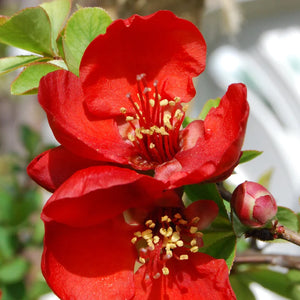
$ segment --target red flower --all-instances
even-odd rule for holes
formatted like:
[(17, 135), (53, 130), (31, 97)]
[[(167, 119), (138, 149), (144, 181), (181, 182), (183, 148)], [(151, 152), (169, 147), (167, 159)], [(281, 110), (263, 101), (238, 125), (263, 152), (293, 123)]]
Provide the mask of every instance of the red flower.
[[(203, 200), (195, 202), (186, 208), (182, 207), (180, 197), (173, 191), (162, 192), (165, 185), (151, 177), (139, 174), (130, 170), (107, 166), (98, 166), (82, 170), (73, 175), (56, 190), (43, 209), (42, 215), (45, 225), (44, 251), (42, 261), (42, 271), (49, 285), (61, 299), (117, 299), (165, 299), (166, 295), (174, 299), (235, 299), (228, 278), (228, 270), (224, 260), (215, 259), (197, 251), (202, 244), (201, 234), (200, 230), (208, 226), (218, 213), (217, 205), (213, 201)], [(134, 267), (138, 258), (142, 265), (135, 274)], [(125, 214), (127, 222), (123, 221)]]
[[(72, 170), (64, 172), (65, 178), (60, 175), (61, 166), (52, 159), (54, 165), (50, 165), (48, 156), (55, 156), (52, 151), (44, 153), (27, 168), (30, 176), (41, 184), (40, 176), (51, 181), (43, 180), (43, 185), (50, 190), (57, 188), (76, 168), (81, 169), (86, 161), (86, 166), (90, 166), (92, 162), (104, 161), (126, 165), (138, 170), (154, 170), (156, 178), (168, 184), (170, 188), (198, 182), (219, 180), (229, 175), (238, 162), (247, 122), (248, 110), (245, 85), (241, 84), (231, 85), (218, 108), (211, 111), (204, 121), (194, 121), (186, 129), (180, 129), (185, 115), (182, 102), (189, 102), (195, 93), (192, 78), (200, 74), (205, 66), (206, 45), (200, 32), (191, 22), (177, 18), (169, 11), (161, 11), (146, 17), (134, 16), (126, 20), (116, 20), (107, 30), (106, 34), (98, 36), (88, 47), (82, 59), (79, 78), (67, 71), (58, 71), (49, 74), (40, 81), (39, 100), (47, 114), (50, 125), (57, 139), (63, 146), (59, 151), (68, 166), (73, 164), (67, 162), (77, 156)], [(63, 180), (53, 185), (54, 178), (58, 176)]]

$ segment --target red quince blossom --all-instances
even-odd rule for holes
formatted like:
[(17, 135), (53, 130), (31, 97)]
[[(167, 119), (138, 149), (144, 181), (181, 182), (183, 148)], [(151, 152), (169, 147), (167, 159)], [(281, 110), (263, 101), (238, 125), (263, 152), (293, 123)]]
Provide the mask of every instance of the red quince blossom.
[[(42, 271), (49, 285), (61, 300), (68, 299), (103, 300), (108, 299), (121, 300), (164, 299), (168, 297), (174, 299), (235, 299), (228, 277), (228, 269), (224, 260), (213, 258), (197, 251), (202, 245), (202, 235), (200, 231), (211, 223), (218, 213), (218, 208), (214, 201), (200, 200), (185, 208), (178, 194), (173, 190), (164, 191), (166, 185), (149, 176), (139, 174), (132, 170), (111, 166), (94, 166), (77, 172), (61, 185), (54, 193), (43, 208), (42, 217), (45, 224), (44, 250), (42, 260)], [(134, 271), (137, 261), (142, 265), (135, 273)]]
[[(51, 128), (62, 147), (44, 153), (31, 163), (28, 170), (30, 176), (50, 191), (54, 190), (77, 169), (106, 162), (126, 165), (133, 169), (145, 171), (154, 169), (154, 176), (172, 188), (199, 182), (220, 180), (229, 176), (238, 162), (244, 137), (249, 110), (247, 101), (246, 88), (243, 84), (234, 84), (229, 87), (218, 108), (212, 109), (204, 120), (193, 121), (183, 130), (181, 126), (185, 115), (184, 102), (189, 102), (196, 93), (191, 79), (200, 74), (205, 66), (206, 44), (199, 30), (191, 23), (177, 17), (169, 11), (161, 11), (146, 17), (134, 16), (126, 20), (117, 20), (108, 27), (106, 34), (98, 36), (88, 47), (82, 59), (79, 78), (70, 72), (62, 70), (48, 74), (40, 81), (39, 102), (46, 112)], [(61, 165), (54, 160), (57, 151), (72, 168), (61, 175)]]

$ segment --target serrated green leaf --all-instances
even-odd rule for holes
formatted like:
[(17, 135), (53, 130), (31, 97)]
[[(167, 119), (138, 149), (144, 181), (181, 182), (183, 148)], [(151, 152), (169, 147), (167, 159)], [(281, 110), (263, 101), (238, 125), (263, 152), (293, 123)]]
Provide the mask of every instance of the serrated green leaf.
[(8, 284), (17, 282), (21, 280), (25, 275), (27, 271), (29, 266), (27, 261), (23, 258), (19, 257), (11, 261), (0, 265), (0, 281), (3, 283)]
[(278, 210), (276, 216), (276, 217), (281, 225), (282, 225), (293, 231), (297, 232), (298, 230), (299, 225), (298, 224), (298, 218), (295, 212), (294, 212), (288, 208), (280, 206), (278, 206)]
[(273, 173), (274, 173), (274, 169), (272, 168), (270, 168), (270, 169), (263, 173), (258, 180), (258, 183), (262, 185), (266, 188), (268, 189), (269, 188)]
[(245, 152), (244, 150), (240, 159), (239, 164), (245, 163), (252, 160), (263, 153), (262, 151), (252, 150), (246, 150)]
[(35, 155), (37, 151), (36, 150), (41, 142), (41, 136), (39, 133), (28, 126), (26, 125), (22, 125), (20, 129), (20, 133), (22, 142), (24, 146), (30, 155), (30, 156), (34, 156)]
[(203, 108), (201, 112), (198, 117), (198, 119), (204, 120), (211, 109), (214, 108), (218, 107), (220, 103), (221, 99), (222, 98), (218, 98), (214, 99), (210, 99), (205, 103)]
[(83, 8), (74, 13), (66, 25), (63, 40), (63, 45), (66, 62), (70, 71), (78, 75), (80, 62), (84, 52), (87, 47), (94, 38), (100, 34), (104, 34), (107, 27), (112, 21), (108, 14), (101, 8), (94, 7), (92, 8)]
[(30, 55), (23, 55), (25, 56), (5, 57), (0, 59), (0, 74), (4, 74), (25, 66), (31, 63), (37, 62), (43, 60), (45, 60), (46, 59), (40, 56)]
[(254, 300), (256, 299), (249, 287), (249, 283), (246, 279), (245, 281), (242, 275), (241, 277), (240, 274), (234, 274), (229, 277), (231, 285), (235, 293), (237, 300)]
[(70, 11), (71, 5), (71, 0), (55, 0), (53, 1), (44, 3), (40, 5), (46, 12), (49, 17), (51, 26), (51, 30), (52, 48), (54, 53), (58, 55), (58, 50), (57, 48), (56, 41), (61, 30), (62, 30), (63, 26), (66, 21)]
[(32, 8), (27, 8), (19, 12), (13, 16), (3, 24), (0, 27), (0, 42), (9, 45), (36, 53), (48, 56), (54, 56), (51, 47), (51, 31), (49, 18), (46, 13), (44, 9), (40, 7), (34, 7)]
[(37, 93), (39, 85), (40, 79), (47, 74), (56, 70), (62, 69), (61, 68), (52, 64), (46, 63), (37, 63), (28, 66), (24, 70), (13, 82), (11, 86), (11, 93), (14, 95), (32, 94)]

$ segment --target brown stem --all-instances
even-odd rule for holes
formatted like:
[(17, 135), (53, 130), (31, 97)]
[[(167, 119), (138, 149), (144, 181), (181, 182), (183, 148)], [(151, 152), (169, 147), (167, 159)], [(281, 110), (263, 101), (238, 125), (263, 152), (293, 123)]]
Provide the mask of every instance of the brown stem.
[(217, 185), (218, 190), (220, 194), (223, 199), (229, 202), (231, 201), (232, 194), (224, 187), (223, 182), (218, 182)]
[(279, 255), (275, 254), (251, 254), (249, 255), (244, 255), (236, 256), (235, 261), (233, 261), (237, 264), (267, 264), (279, 266), (284, 267), (291, 269), (295, 269), (300, 270), (300, 256)]
[(300, 246), (300, 234), (290, 230), (289, 229), (284, 227), (285, 226), (281, 226), (282, 230), (282, 232), (280, 231), (279, 233), (277, 230), (277, 234), (278, 238), (283, 239), (290, 242), (295, 244), (299, 246)]

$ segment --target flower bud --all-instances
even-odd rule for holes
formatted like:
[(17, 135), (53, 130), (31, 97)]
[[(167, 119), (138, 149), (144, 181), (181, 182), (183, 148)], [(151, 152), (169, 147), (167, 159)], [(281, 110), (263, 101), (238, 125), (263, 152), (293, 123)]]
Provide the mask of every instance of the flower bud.
[(254, 228), (257, 227), (262, 227), (268, 223), (275, 216), (277, 212), (277, 206), (275, 200), (268, 190), (261, 185), (255, 182), (245, 181), (244, 183), (239, 185), (235, 190), (232, 196), (231, 205), (239, 219), (244, 225)]

